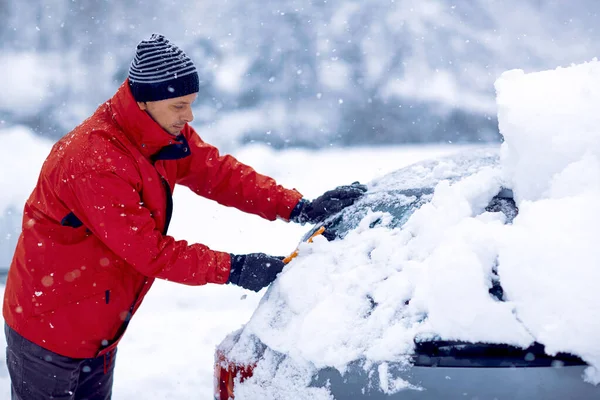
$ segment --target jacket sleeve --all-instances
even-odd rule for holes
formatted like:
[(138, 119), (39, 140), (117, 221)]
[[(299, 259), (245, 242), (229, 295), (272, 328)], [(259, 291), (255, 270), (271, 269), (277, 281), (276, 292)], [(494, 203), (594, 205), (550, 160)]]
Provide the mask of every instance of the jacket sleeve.
[(178, 178), (177, 183), (186, 186), (199, 195), (214, 200), (223, 205), (234, 207), (242, 211), (255, 214), (269, 220), (280, 218), (287, 221), (292, 211), (302, 197), (298, 191), (287, 189), (276, 183), (274, 179), (257, 173), (254, 169), (238, 161), (230, 155), (221, 156), (216, 148), (202, 141), (193, 128), (188, 126), (189, 130), (186, 135), (190, 149), (191, 156), (178, 160)]
[(109, 249), (145, 276), (158, 278), (190, 285), (202, 285), (208, 283), (226, 283), (229, 275), (230, 265), (230, 254), (222, 252), (214, 251), (201, 244), (188, 245), (186, 241), (177, 241), (169, 236), (163, 236), (158, 229), (148, 209), (142, 205), (140, 195), (133, 184), (113, 171), (83, 173), (73, 177), (66, 184), (65, 195), (61, 196), (66, 204), (91, 232)]

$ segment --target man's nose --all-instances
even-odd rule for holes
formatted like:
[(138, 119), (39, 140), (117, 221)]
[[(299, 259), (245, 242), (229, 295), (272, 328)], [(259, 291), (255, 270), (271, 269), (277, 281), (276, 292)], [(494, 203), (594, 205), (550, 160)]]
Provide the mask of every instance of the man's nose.
[(184, 115), (184, 120), (185, 118), (186, 123), (189, 123), (193, 121), (194, 117), (193, 112), (191, 107), (189, 107), (186, 111)]

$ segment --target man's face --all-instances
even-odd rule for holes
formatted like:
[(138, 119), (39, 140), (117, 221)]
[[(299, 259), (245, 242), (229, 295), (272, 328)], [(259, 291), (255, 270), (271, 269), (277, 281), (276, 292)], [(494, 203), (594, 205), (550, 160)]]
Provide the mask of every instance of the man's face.
[(159, 101), (137, 102), (140, 109), (147, 112), (164, 130), (173, 135), (177, 136), (183, 128), (185, 124), (193, 121), (193, 115), (191, 106), (197, 97), (197, 92), (189, 95)]

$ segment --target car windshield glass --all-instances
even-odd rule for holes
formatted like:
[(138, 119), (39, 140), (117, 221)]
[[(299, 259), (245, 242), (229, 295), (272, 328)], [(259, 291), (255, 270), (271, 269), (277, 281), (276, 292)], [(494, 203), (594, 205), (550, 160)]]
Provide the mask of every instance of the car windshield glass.
[[(339, 238), (343, 238), (348, 232), (357, 227), (360, 222), (368, 212), (383, 212), (388, 214), (392, 217), (386, 220), (385, 224), (391, 228), (401, 227), (413, 213), (417, 209), (430, 200), (433, 194), (433, 188), (422, 188), (418, 189), (396, 190), (370, 192), (356, 204), (346, 209), (333, 218), (320, 225), (316, 229), (325, 226), (324, 236), (329, 240)], [(385, 222), (382, 218), (378, 218), (371, 223), (371, 228)], [(316, 230), (314, 229), (306, 236), (310, 236)]]

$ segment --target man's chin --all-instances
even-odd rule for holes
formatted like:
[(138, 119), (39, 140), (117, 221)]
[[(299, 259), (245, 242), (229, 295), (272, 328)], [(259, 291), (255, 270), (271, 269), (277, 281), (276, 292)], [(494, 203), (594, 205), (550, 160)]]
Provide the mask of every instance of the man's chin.
[(174, 136), (178, 136), (181, 132), (184, 129), (182, 128), (175, 128), (173, 127), (168, 130), (166, 130), (167, 132), (168, 133)]

